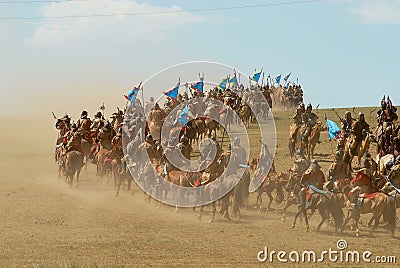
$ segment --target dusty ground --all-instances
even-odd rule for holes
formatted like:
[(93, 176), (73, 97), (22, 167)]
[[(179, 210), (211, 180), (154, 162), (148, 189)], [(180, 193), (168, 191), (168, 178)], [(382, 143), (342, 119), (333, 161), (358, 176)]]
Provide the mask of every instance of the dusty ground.
[[(74, 267), (155, 266), (216, 266), (232, 266), (236, 267), (253, 266), (266, 267), (280, 264), (276, 261), (272, 263), (258, 263), (257, 252), (268, 246), (269, 250), (300, 250), (314, 250), (318, 252), (331, 248), (336, 249), (337, 239), (346, 239), (349, 250), (370, 250), (376, 255), (392, 255), (400, 257), (399, 240), (399, 231), (394, 239), (382, 227), (371, 237), (366, 226), (362, 226), (362, 237), (356, 238), (350, 230), (339, 236), (334, 235), (332, 227), (325, 225), (319, 234), (314, 230), (320, 218), (317, 214), (311, 220), (311, 231), (305, 234), (303, 225), (299, 223), (295, 230), (289, 230), (295, 209), (291, 208), (287, 222), (282, 222), (275, 211), (259, 213), (253, 208), (242, 212), (243, 218), (240, 222), (232, 223), (220, 217), (212, 224), (208, 223), (210, 208), (205, 209), (207, 213), (200, 223), (191, 210), (180, 210), (177, 214), (172, 207), (157, 208), (154, 202), (146, 203), (143, 194), (135, 187), (133, 196), (125, 190), (117, 199), (114, 195), (111, 182), (98, 183), (93, 165), (82, 172), (80, 188), (69, 189), (62, 181), (58, 181), (56, 174), (56, 166), (53, 160), (53, 146), (56, 135), (52, 119), (28, 118), (0, 118), (1, 129), (0, 149), (0, 267)], [(278, 171), (285, 171), (292, 165), (287, 149), (288, 127), (292, 112), (275, 112), (277, 126), (278, 142), (276, 161)], [(331, 158), (331, 145), (327, 140), (327, 133), (324, 133), (316, 151), (324, 169), (328, 166)], [(314, 266), (342, 266), (345, 264), (325, 262)], [(371, 121), (368, 114), (373, 108), (364, 109), (367, 120), (375, 123), (374, 112)], [(332, 112), (328, 111), (329, 118), (338, 121)], [(255, 195), (251, 196), (251, 204), (255, 203)], [(363, 264), (349, 264), (348, 267), (359, 266)], [(386, 267), (388, 266), (374, 264), (373, 267)], [(324, 111), (318, 111), (322, 119)]]

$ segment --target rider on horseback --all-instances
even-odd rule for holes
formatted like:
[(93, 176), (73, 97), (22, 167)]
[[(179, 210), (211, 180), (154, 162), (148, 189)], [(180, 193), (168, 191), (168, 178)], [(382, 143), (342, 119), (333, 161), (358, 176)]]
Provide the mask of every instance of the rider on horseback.
[(360, 111), (358, 118), (358, 120), (353, 123), (352, 127), (351, 132), (355, 137), (350, 147), (350, 152), (352, 155), (356, 155), (357, 153), (356, 151), (358, 146), (359, 146), (364, 139), (366, 134), (366, 133), (370, 131), (369, 126), (369, 124), (365, 121), (365, 117), (363, 113), (361, 112)]
[(289, 172), (292, 172), (293, 176), (298, 177), (300, 178), (303, 174), (308, 168), (310, 166), (310, 162), (305, 156), (302, 148), (299, 148), (296, 152), (296, 154), (293, 167), (289, 169)]
[(302, 118), (302, 122), (305, 126), (306, 127), (304, 132), (302, 134), (302, 140), (304, 143), (308, 143), (309, 141), (309, 137), (311, 133), (312, 128), (317, 124), (318, 116), (314, 113), (312, 111), (312, 106), (310, 102), (307, 106), (305, 113), (304, 113)]
[(344, 120), (343, 118), (342, 121), (342, 128), (344, 135), (345, 139), (346, 138), (350, 135), (353, 123), (354, 123), (355, 119), (353, 117), (352, 119), (351, 113), (350, 111), (346, 111)]

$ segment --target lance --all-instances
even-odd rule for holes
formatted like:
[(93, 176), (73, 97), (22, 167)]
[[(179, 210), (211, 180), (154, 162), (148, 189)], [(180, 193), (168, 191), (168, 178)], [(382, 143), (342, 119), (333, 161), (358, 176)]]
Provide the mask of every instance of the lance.
[(56, 118), (57, 120), (57, 118), (54, 113), (53, 111), (52, 114), (55, 120)]
[(336, 111), (333, 107), (331, 110), (334, 111), (337, 116), (341, 122), (345, 122), (344, 121)]

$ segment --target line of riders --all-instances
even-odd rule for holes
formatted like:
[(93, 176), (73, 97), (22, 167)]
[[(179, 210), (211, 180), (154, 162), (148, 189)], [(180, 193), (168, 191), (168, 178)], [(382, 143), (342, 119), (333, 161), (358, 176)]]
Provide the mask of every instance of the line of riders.
[[(233, 123), (233, 116), (229, 116), (229, 110), (221, 108), (221, 103), (215, 102), (218, 100), (238, 112), (242, 120), (248, 124), (254, 119), (256, 114), (265, 118), (268, 116), (270, 97), (267, 91), (259, 91), (255, 88), (243, 90), (241, 95), (230, 89), (223, 91), (216, 88), (208, 92), (208, 102), (195, 98), (205, 96), (192, 90), (192, 102), (190, 112), (195, 114), (195, 120), (191, 120), (185, 127), (181, 126), (172, 129), (179, 132), (178, 136), (170, 135), (170, 140), (161, 140), (161, 129), (167, 116), (174, 108), (182, 102), (188, 100), (188, 94), (178, 94), (177, 99), (168, 98), (164, 105), (163, 109), (151, 98), (143, 109), (139, 101), (125, 109), (125, 111), (119, 110), (111, 116), (112, 121), (106, 120), (101, 112), (96, 113), (92, 121), (88, 116), (87, 111), (83, 111), (76, 123), (72, 123), (71, 118), (67, 115), (57, 120), (56, 127), (60, 132), (56, 144), (55, 158), (59, 165), (59, 174), (64, 174), (72, 188), (73, 178), (76, 173), (78, 181), (80, 169), (90, 160), (97, 165), (97, 174), (101, 177), (105, 175), (107, 171), (112, 171), (117, 189), (117, 195), (124, 178), (128, 179), (128, 187), (130, 187), (131, 176), (126, 167), (130, 167), (133, 174), (139, 177), (154, 177), (149, 181), (155, 181), (156, 189), (160, 182), (160, 173), (164, 177), (168, 176), (169, 181), (174, 167), (165, 156), (172, 151), (180, 151), (186, 160), (190, 160), (193, 149), (191, 144), (196, 140), (198, 145), (200, 140), (205, 134), (212, 138), (215, 147), (210, 143), (206, 146), (200, 147), (200, 169), (207, 167), (208, 178), (200, 180), (198, 176), (195, 180), (188, 180), (190, 185), (205, 184), (220, 176), (229, 165), (220, 165), (222, 157), (236, 155), (237, 166), (247, 166), (244, 149), (240, 144), (240, 138), (236, 137), (233, 142), (233, 147), (227, 149), (224, 153), (217, 139), (218, 122)], [(140, 164), (138, 159), (144, 159), (143, 152), (147, 153), (150, 157), (150, 162)], [(124, 131), (127, 138), (125, 142), (126, 150), (124, 155), (122, 136)], [(259, 95), (268, 96), (262, 103)], [(177, 112), (177, 119), (182, 111), (180, 108)], [(259, 107), (259, 112), (254, 112), (254, 107)], [(155, 161), (159, 163), (155, 165), (148, 164)], [(249, 102), (252, 107), (253, 111), (249, 108)], [(164, 162), (167, 168), (162, 168)], [(246, 192), (249, 187), (247, 182)], [(181, 164), (186, 165), (187, 161)], [(213, 148), (217, 148), (215, 153)]]
[[(383, 168), (379, 168), (380, 161), (374, 161), (368, 151), (369, 143), (365, 144), (372, 136), (364, 114), (360, 113), (357, 120), (353, 119), (350, 112), (346, 112), (342, 124), (342, 128), (334, 161), (325, 176), (316, 160), (310, 160), (304, 155), (303, 146), (296, 149), (294, 165), (287, 174), (276, 174), (274, 163), (268, 173), (266, 162), (273, 161), (267, 148), (263, 149), (259, 158), (252, 161), (260, 162), (259, 169), (254, 171), (253, 181), (265, 177), (263, 183), (257, 190), (259, 196), (270, 189), (286, 189), (286, 196), (280, 199), (284, 201), (283, 216), (284, 220), (286, 208), (292, 204), (298, 204), (299, 211), (295, 218), (293, 228), (300, 213), (305, 217), (306, 229), (309, 229), (306, 210), (319, 210), (323, 219), (317, 229), (331, 214), (335, 221), (335, 230), (341, 230), (349, 220), (353, 218), (357, 234), (359, 234), (358, 221), (362, 213), (373, 213), (371, 224), (374, 220), (376, 228), (382, 215), (387, 220), (393, 236), (395, 228), (395, 204), (400, 199), (397, 193), (400, 183), (400, 157), (397, 157), (400, 148), (396, 144), (399, 134), (396, 111), (388, 97), (378, 112), (378, 125), (377, 130), (379, 159), (393, 152), (393, 156)], [(160, 129), (153, 130), (152, 126), (162, 126), (164, 120), (168, 114), (179, 102), (187, 100), (187, 94), (177, 96), (177, 100), (169, 99), (162, 110), (151, 98), (143, 110), (142, 105), (134, 105), (127, 108), (125, 112), (118, 110), (112, 117), (112, 123), (105, 119), (99, 111), (92, 122), (88, 117), (87, 111), (83, 111), (79, 120), (74, 125), (67, 115), (57, 120), (56, 127), (60, 132), (56, 147), (56, 158), (62, 171), (68, 176), (68, 153), (79, 151), (82, 155), (81, 168), (83, 164), (83, 157), (92, 158), (98, 167), (98, 172), (105, 172), (101, 167), (114, 162), (121, 177), (128, 175), (127, 167), (134, 171), (133, 174), (154, 177), (155, 185), (160, 185), (165, 180), (174, 181), (171, 177), (174, 167), (164, 156), (170, 150), (178, 150), (189, 160), (191, 156), (193, 141), (200, 138), (198, 133), (194, 136), (190, 135), (190, 126), (198, 129), (197, 120), (205, 122), (204, 118), (198, 117), (185, 127), (180, 126), (174, 130), (179, 132), (178, 138), (173, 138), (168, 141), (161, 140)], [(228, 167), (227, 163), (221, 165), (221, 160), (234, 153), (236, 161), (235, 170), (247, 166), (244, 150), (237, 136), (233, 143), (233, 148), (229, 148), (224, 152), (217, 140), (216, 131), (212, 139), (217, 145), (217, 152), (211, 152), (214, 146), (205, 146), (200, 153), (200, 167), (206, 166), (207, 180), (202, 176), (191, 177), (186, 172), (188, 184), (193, 187), (211, 182), (210, 175), (216, 178)], [(304, 105), (300, 105), (293, 119), (299, 133), (300, 119), (306, 130), (301, 133), (302, 141), (307, 144), (310, 129), (315, 126), (318, 118), (312, 111), (311, 104), (304, 110)], [(233, 106), (240, 102), (240, 112), (246, 105), (235, 92), (212, 90), (209, 95)], [(351, 180), (351, 158), (362, 152), (362, 156), (359, 160), (360, 169)], [(137, 166), (138, 159), (145, 150), (150, 157), (150, 162)], [(345, 222), (338, 214), (345, 205), (349, 209)], [(124, 155), (122, 136), (123, 130), (127, 135), (127, 154)], [(201, 103), (209, 113), (216, 104), (211, 101), (207, 103)], [(247, 193), (240, 198), (245, 201), (249, 189), (245, 187)], [(192, 98), (200, 96), (192, 92)], [(243, 185), (248, 186), (251, 178)], [(148, 120), (145, 119), (146, 110), (148, 114)], [(226, 215), (228, 205), (224, 205)], [(163, 162), (168, 167), (163, 169)], [(385, 173), (390, 170), (386, 178)], [(149, 164), (156, 161), (155, 165)]]

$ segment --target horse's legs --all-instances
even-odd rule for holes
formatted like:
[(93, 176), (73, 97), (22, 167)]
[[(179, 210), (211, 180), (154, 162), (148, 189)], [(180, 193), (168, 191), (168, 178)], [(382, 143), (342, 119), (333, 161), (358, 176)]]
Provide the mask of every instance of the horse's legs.
[(79, 185), (79, 181), (80, 173), (81, 169), (79, 167), (76, 172), (77, 172), (77, 177), (76, 181), (77, 185), (76, 183), (76, 187), (77, 189)]
[(303, 208), (299, 208), (299, 209), (294, 218), (293, 225), (292, 223), (291, 229), (294, 229), (295, 227), (296, 222), (298, 217), (302, 211)]
[(262, 193), (260, 190), (257, 194), (256, 207), (258, 206), (259, 210), (260, 214), (261, 213), (262, 205)]
[(341, 231), (342, 233), (345, 228), (347, 224), (351, 218), (351, 214), (350, 216), (351, 212), (349, 211), (348, 210), (347, 216), (344, 221), (341, 227)]
[(374, 216), (373, 215), (367, 225), (368, 227), (372, 227), (371, 226), (374, 219)]
[(319, 232), (322, 225), (326, 220), (327, 219), (327, 215), (326, 211), (321, 208), (318, 209), (320, 214), (322, 218), (320, 223), (319, 224), (317, 228), (317, 232), (318, 230)]
[[(214, 222), (215, 218), (216, 210), (217, 210), (216, 207), (216, 202), (213, 202), (212, 205), (212, 217), (209, 222), (211, 223)], [(201, 211), (202, 213), (202, 210)]]
[(270, 211), (270, 207), (273, 201), (273, 197), (270, 191), (268, 191), (266, 192), (269, 198), (269, 203), (267, 207), (267, 211)]
[(121, 185), (123, 182), (123, 176), (120, 175), (118, 179), (117, 189), (115, 197), (116, 195), (116, 198), (119, 194), (120, 189)]

